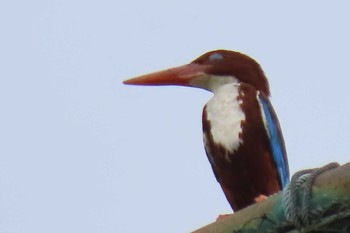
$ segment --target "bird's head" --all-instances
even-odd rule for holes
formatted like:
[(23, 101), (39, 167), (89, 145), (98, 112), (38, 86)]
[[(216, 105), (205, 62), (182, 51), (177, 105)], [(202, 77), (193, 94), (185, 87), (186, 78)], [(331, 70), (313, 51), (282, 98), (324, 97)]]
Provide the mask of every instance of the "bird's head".
[(267, 79), (259, 64), (253, 59), (248, 56), (235, 51), (223, 50), (216, 50), (205, 53), (190, 63), (189, 64), (157, 72), (141, 76), (124, 81), (124, 84), (137, 85), (176, 85), (196, 87), (215, 92), (215, 89), (225, 84), (232, 83), (244, 83), (252, 85), (258, 90), (269, 96), (270, 93)]

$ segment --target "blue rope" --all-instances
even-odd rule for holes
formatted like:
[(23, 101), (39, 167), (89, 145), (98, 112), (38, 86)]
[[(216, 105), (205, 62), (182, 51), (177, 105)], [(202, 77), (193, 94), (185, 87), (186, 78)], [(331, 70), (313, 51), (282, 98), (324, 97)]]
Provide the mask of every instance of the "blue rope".
[[(325, 172), (341, 166), (337, 163), (331, 163), (320, 168), (304, 170), (300, 171), (296, 173), (292, 176), (291, 181), (286, 187), (283, 192), (282, 201), (284, 212), (287, 221), (292, 222), (299, 231), (303, 228), (307, 227), (311, 224), (311, 220), (315, 218), (316, 213), (311, 213), (310, 209), (312, 194), (312, 188), (316, 177)], [(302, 193), (300, 204), (298, 202), (298, 193)]]

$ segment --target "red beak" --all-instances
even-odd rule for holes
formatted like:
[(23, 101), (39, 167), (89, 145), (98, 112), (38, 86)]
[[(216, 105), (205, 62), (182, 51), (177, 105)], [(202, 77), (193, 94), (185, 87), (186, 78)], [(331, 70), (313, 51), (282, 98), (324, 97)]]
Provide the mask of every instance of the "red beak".
[(144, 75), (124, 81), (123, 84), (136, 85), (171, 85), (190, 86), (189, 82), (194, 78), (201, 76), (206, 75), (206, 69), (211, 66), (193, 63), (189, 64), (185, 65), (149, 74)]

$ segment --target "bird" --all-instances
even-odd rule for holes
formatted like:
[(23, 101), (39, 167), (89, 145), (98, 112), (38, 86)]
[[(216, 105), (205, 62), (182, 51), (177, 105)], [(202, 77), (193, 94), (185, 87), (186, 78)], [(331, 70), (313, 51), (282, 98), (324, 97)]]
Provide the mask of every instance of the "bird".
[(213, 96), (206, 104), (203, 109), (202, 116), (203, 139), (205, 151), (215, 176), (221, 187), (233, 211), (235, 212), (261, 201), (283, 189), (289, 183), (289, 169), (285, 143), (277, 116), (270, 102), (270, 90), (268, 81), (259, 63), (247, 55), (235, 51), (219, 49), (205, 53), (188, 64), (144, 75), (124, 81), (123, 84), (134, 85), (150, 85), (155, 86), (174, 85), (200, 88), (212, 92)]

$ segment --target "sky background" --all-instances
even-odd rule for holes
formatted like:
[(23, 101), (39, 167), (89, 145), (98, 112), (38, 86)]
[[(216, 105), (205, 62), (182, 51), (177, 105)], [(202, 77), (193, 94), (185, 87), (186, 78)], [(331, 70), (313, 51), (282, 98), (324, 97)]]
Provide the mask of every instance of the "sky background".
[(188, 232), (214, 221), (217, 215), (230, 212), (230, 208), (213, 174), (203, 149), (201, 126), (201, 111), (212, 94), (199, 89), (179, 87), (139, 87), (122, 85), (122, 81), (135, 76), (187, 63), (209, 50), (222, 48), (244, 52), (257, 60), (262, 66), (269, 79), (272, 93), (272, 101), (282, 126), (288, 152), (291, 174), (301, 169), (321, 166), (332, 161), (343, 163), (350, 161), (349, 58), (350, 50), (349, 41), (350, 3), (346, 1), (295, 1), (286, 4), (279, 1), (162, 1), (158, 0), (138, 1), (87, 0), (83, 1), (34, 0), (30, 1), (1, 1), (0, 6), (0, 233), (72, 233), (78, 232), (95, 233), (164, 232), (173, 233)]

